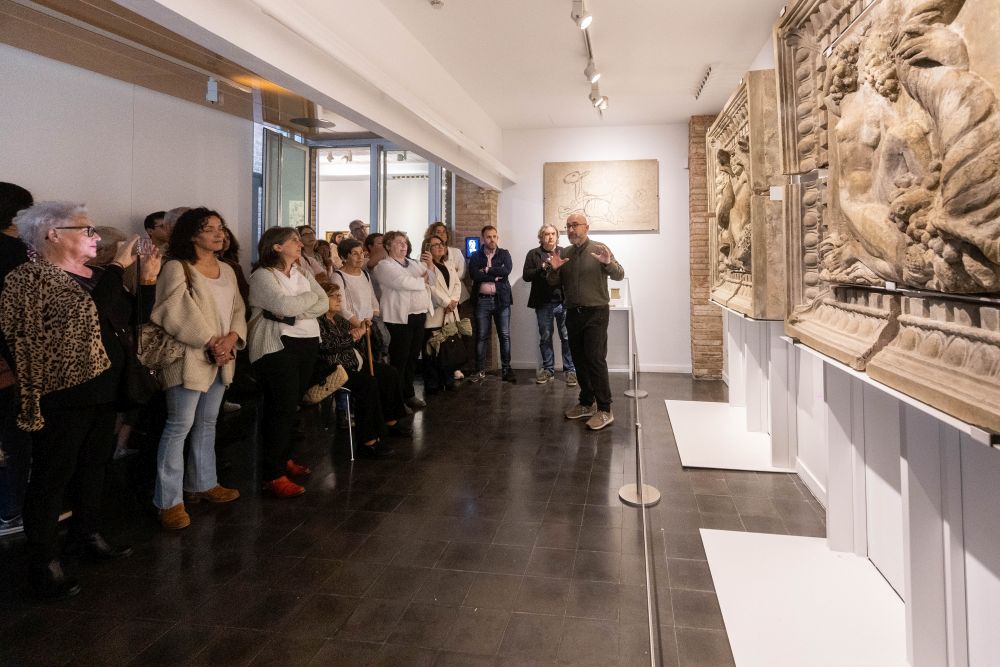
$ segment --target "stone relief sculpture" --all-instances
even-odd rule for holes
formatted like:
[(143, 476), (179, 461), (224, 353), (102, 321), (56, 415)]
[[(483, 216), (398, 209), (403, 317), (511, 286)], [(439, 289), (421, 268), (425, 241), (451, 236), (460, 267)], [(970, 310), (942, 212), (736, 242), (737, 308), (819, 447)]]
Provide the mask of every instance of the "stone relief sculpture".
[(1000, 432), (1000, 212), (1000, 64), (994, 36), (1000, 17), (998, 0), (802, 0), (790, 8), (776, 26), (783, 169), (797, 175), (786, 202), (789, 266), (787, 333), (877, 379), (978, 425)]
[(710, 216), (714, 219), (713, 234), (710, 240), (712, 301), (757, 319), (782, 319), (785, 313), (784, 292), (784, 253), (782, 209), (780, 202), (770, 202), (770, 187), (787, 181), (780, 173), (777, 146), (777, 121), (774, 71), (750, 71), (707, 132), (706, 143), (710, 200)]

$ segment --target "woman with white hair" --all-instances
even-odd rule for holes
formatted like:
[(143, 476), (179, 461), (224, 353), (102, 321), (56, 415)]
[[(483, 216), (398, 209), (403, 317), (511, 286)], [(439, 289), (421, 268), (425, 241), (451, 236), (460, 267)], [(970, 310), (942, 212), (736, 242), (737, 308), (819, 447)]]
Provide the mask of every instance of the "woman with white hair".
[[(99, 532), (99, 517), (105, 469), (112, 452), (116, 407), (129, 348), (128, 337), (133, 308), (121, 281), (124, 270), (134, 262), (133, 249), (137, 236), (120, 246), (114, 260), (105, 268), (88, 266), (96, 254), (99, 237), (83, 205), (65, 202), (43, 202), (19, 213), (15, 221), (23, 240), (37, 251), (41, 259), (21, 265), (7, 276), (0, 302), (0, 328), (8, 341), (19, 389), (19, 426), (34, 436), (32, 469), (24, 511), (24, 525), (29, 554), (29, 580), (40, 597), (63, 598), (79, 593), (79, 583), (64, 573), (59, 559), (58, 520), (70, 487), (73, 516), (70, 526), (70, 547), (86, 556), (103, 560), (129, 556), (131, 549), (110, 545)], [(156, 251), (143, 262), (141, 280), (150, 299), (159, 268), (159, 255)]]

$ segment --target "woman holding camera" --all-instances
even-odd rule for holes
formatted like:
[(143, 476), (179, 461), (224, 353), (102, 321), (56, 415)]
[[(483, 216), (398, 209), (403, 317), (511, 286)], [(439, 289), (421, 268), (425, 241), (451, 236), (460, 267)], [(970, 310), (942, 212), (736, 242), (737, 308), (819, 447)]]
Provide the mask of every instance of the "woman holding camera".
[(261, 409), (263, 414), (262, 429), (265, 489), (279, 498), (295, 497), (305, 492), (304, 488), (288, 479), (288, 473), (294, 476), (308, 474), (309, 469), (293, 462), (291, 436), (295, 425), (296, 409), (312, 378), (319, 347), (320, 328), (317, 319), (328, 311), (328, 297), (311, 272), (299, 269), (303, 245), (295, 228), (271, 227), (264, 232), (258, 245), (259, 267), (251, 274), (249, 302), (252, 312), (249, 337), (250, 358), (264, 392)]
[[(236, 350), (245, 345), (246, 331), (245, 311), (234, 270), (218, 258), (225, 241), (224, 221), (217, 212), (202, 207), (189, 210), (182, 214), (172, 229), (169, 248), (173, 259), (165, 264), (158, 282), (156, 302), (150, 319), (185, 347), (183, 356), (162, 370), (162, 383), (166, 390), (168, 416), (159, 444), (154, 499), (162, 526), (170, 530), (183, 529), (191, 523), (183, 501), (223, 503), (239, 498), (239, 491), (220, 486), (217, 480), (215, 450), (216, 422), (225, 389), (233, 380)], [(186, 469), (184, 462), (184, 443), (190, 432), (191, 443)]]

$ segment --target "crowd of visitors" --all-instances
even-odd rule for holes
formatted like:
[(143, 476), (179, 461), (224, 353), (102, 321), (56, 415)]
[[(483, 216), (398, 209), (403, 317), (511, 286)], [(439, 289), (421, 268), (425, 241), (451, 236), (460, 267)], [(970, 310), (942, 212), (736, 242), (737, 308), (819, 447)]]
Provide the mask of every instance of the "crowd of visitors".
[[(79, 584), (61, 568), (59, 520), (69, 508), (67, 548), (85, 557), (108, 560), (128, 556), (132, 549), (110, 543), (100, 532), (99, 510), (108, 461), (128, 454), (131, 429), (159, 389), (162, 403), (151, 502), (164, 529), (181, 530), (192, 522), (185, 505), (196, 502), (225, 503), (239, 499), (240, 491), (220, 485), (215, 464), (218, 415), (241, 407), (226, 400), (227, 389), (243, 375), (259, 390), (258, 416), (263, 491), (279, 499), (305, 494), (301, 479), (312, 472), (295, 455), (297, 420), (306, 403), (335, 401), (345, 421), (353, 418), (361, 456), (379, 458), (392, 454), (389, 438), (411, 436), (409, 417), (437, 392), (454, 390), (463, 377), (463, 336), (473, 339), (469, 315), (475, 319), (475, 353), (468, 355), (473, 382), (486, 379), (486, 352), (492, 325), (498, 336), (502, 381), (516, 382), (510, 359), (511, 258), (493, 226), (482, 229), (482, 247), (467, 260), (442, 222), (429, 226), (416, 258), (405, 232), (374, 233), (359, 219), (339, 238), (318, 241), (311, 226), (267, 228), (260, 238), (253, 272), (244, 275), (238, 242), (220, 213), (204, 207), (180, 207), (147, 215), (142, 238), (108, 227), (95, 227), (84, 205), (65, 202), (35, 202), (26, 189), (0, 182), (0, 531), (24, 526), (31, 584), (42, 598), (63, 598), (79, 592)], [(558, 232), (551, 224), (539, 230), (539, 245), (525, 260), (523, 279), (532, 285), (528, 304), (538, 317), (540, 365), (535, 381), (543, 385), (555, 377), (552, 331), (560, 333), (566, 385), (581, 384), (580, 402), (566, 418), (589, 417), (588, 426), (597, 429), (612, 423), (606, 366), (607, 288), (596, 283), (624, 275), (606, 247), (587, 240), (585, 220), (570, 217), (570, 249), (557, 248)], [(415, 379), (422, 368), (424, 398), (417, 396)]]

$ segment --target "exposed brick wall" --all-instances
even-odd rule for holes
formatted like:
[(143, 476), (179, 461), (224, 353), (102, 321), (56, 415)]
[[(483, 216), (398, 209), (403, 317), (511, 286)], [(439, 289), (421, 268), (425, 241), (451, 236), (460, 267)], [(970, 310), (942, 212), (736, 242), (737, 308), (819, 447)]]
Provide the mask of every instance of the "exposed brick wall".
[[(464, 248), (464, 239), (469, 236), (480, 237), (482, 227), (489, 225), (498, 226), (498, 211), (499, 191), (482, 188), (456, 175), (455, 180), (455, 228), (453, 232), (456, 246)], [(499, 356), (495, 332), (489, 339), (489, 347), (487, 353), (487, 366), (499, 368)], [(471, 316), (471, 301), (464, 303), (460, 313), (464, 316)]]
[(457, 244), (464, 243), (463, 239), (468, 236), (479, 236), (482, 227), (488, 224), (498, 226), (498, 208), (499, 192), (480, 187), (456, 175), (455, 184), (455, 235)]
[(689, 123), (689, 179), (691, 318), (692, 374), (695, 379), (718, 379), (722, 378), (723, 358), (723, 329), (721, 309), (709, 303), (710, 289), (709, 229), (706, 148), (705, 142), (707, 130), (714, 120), (715, 116), (693, 116)]

